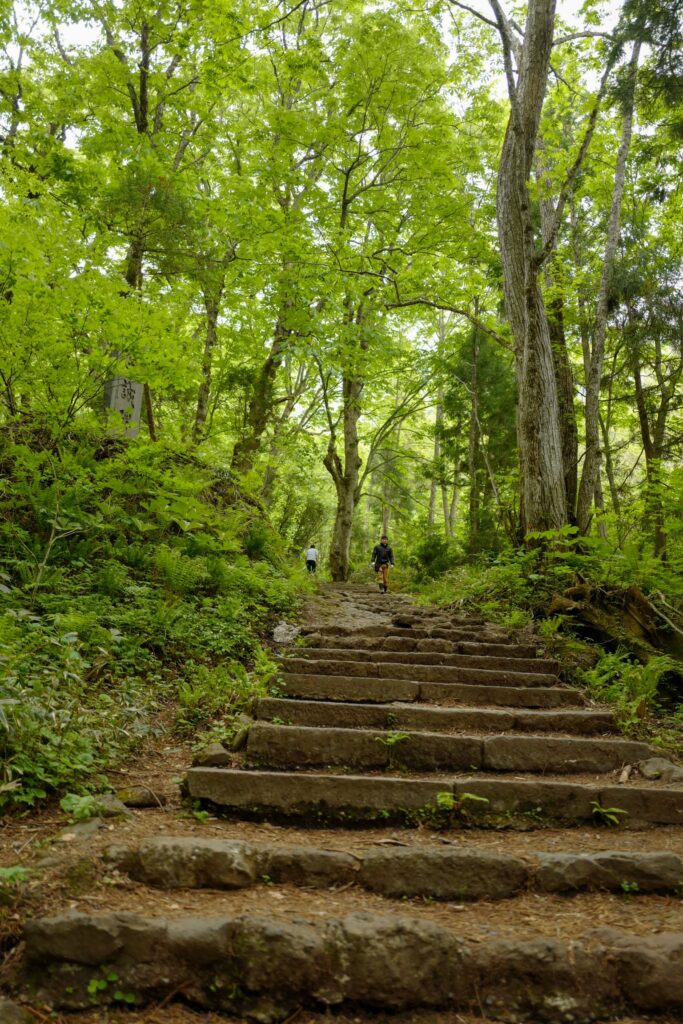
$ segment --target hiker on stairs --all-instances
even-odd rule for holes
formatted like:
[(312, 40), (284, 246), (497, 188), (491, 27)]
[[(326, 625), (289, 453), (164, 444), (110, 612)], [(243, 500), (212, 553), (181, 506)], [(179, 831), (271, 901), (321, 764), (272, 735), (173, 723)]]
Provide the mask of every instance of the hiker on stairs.
[(315, 574), (319, 557), (319, 553), (314, 543), (312, 540), (305, 554), (306, 562), (306, 566), (308, 573)]
[(392, 548), (389, 545), (387, 535), (382, 535), (379, 544), (375, 545), (372, 554), (372, 565), (379, 578), (379, 590), (384, 593), (388, 593), (388, 568), (394, 566), (394, 560)]

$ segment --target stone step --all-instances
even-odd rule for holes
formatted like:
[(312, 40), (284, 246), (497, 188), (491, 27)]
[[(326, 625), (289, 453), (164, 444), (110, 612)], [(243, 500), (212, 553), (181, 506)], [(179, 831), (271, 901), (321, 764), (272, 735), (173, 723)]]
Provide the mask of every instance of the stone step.
[(332, 775), (300, 772), (248, 771), (235, 769), (191, 768), (185, 779), (190, 799), (207, 801), (218, 809), (243, 818), (302, 820), (317, 824), (362, 824), (387, 825), (393, 823), (439, 822), (446, 813), (450, 824), (461, 820), (469, 826), (497, 828), (522, 824), (528, 826), (592, 824), (598, 826), (607, 823), (610, 808), (625, 813), (612, 816), (625, 828), (654, 824), (683, 824), (683, 788), (604, 785), (540, 779), (492, 777), (481, 774), (457, 777), (402, 778), (389, 776)]
[(288, 657), (303, 658), (309, 661), (319, 661), (393, 663), (406, 665), (449, 666), (535, 673), (540, 672), (556, 675), (559, 668), (558, 662), (552, 659), (530, 658), (514, 658), (499, 656), (422, 651), (364, 650), (360, 649), (328, 648), (310, 647), (312, 648), (294, 648), (288, 652)]
[(168, 1006), (175, 997), (207, 1011), (222, 1011), (263, 1021), (291, 1020), (305, 1004), (393, 1013), (418, 1009), (480, 1012), (481, 1006), (494, 1019), (521, 1022), (594, 1022), (614, 1018), (618, 1012), (674, 1011), (683, 1007), (683, 932), (637, 935), (604, 927), (575, 938), (491, 938), (473, 943), (464, 942), (457, 928), (403, 914), (355, 913), (334, 917), (272, 919), (254, 914), (156, 918), (132, 913), (89, 914), (73, 912), (25, 922), (25, 956), (17, 979), (31, 994), (31, 1004), (62, 1010), (108, 1011), (128, 995), (135, 1005)]
[(340, 637), (358, 640), (388, 637), (412, 640), (437, 639), (453, 642), (477, 642), (507, 644), (513, 645), (517, 642), (507, 633), (487, 627), (460, 627), (456, 628), (430, 627), (403, 628), (381, 624), (366, 626), (359, 628), (332, 623), (318, 625), (314, 627), (302, 627), (301, 634), (305, 636)]
[(509, 711), (492, 708), (443, 708), (394, 704), (389, 706), (352, 703), (263, 698), (258, 701), (255, 710), (255, 717), (260, 720), (278, 720), (285, 724), (326, 727), (392, 729), (437, 731), (518, 732), (558, 732), (582, 735), (604, 734), (617, 731), (610, 712), (588, 710), (584, 711)]
[(450, 683), (465, 683), (477, 685), (529, 687), (554, 685), (558, 681), (556, 674), (541, 672), (523, 672), (431, 665), (407, 665), (391, 662), (378, 662), (322, 660), (316, 661), (301, 657), (275, 658), (281, 670), (299, 675), (308, 673), (322, 676), (341, 675), (346, 677), (359, 676), (366, 678), (399, 679), (421, 682)]
[(373, 637), (322, 636), (313, 633), (306, 638), (307, 646), (295, 649), (303, 654), (321, 647), (328, 650), (389, 651), (410, 653), (417, 652), (431, 653), (462, 654), (508, 658), (537, 659), (537, 647), (527, 644), (487, 643), (430, 639), (416, 640), (406, 636), (388, 636), (381, 635)]
[(471, 704), (489, 704), (505, 707), (556, 708), (566, 706), (580, 706), (585, 704), (585, 699), (579, 691), (568, 687), (555, 686), (551, 687), (485, 686), (451, 683), (420, 683), (419, 700), (447, 705), (452, 702)]
[(370, 770), (408, 770), (417, 772), (471, 770), (557, 774), (604, 773), (647, 759), (653, 753), (647, 744), (617, 739), (560, 738), (549, 736), (508, 736), (449, 735), (439, 732), (406, 732), (282, 725), (258, 721), (250, 728), (246, 750), (247, 764), (262, 768), (281, 769), (339, 767)]
[(422, 608), (411, 607), (392, 617), (392, 624), (403, 628), (410, 627), (419, 627), (433, 625), (455, 628), (466, 626), (472, 626), (489, 627), (493, 625), (480, 616), (464, 616), (448, 615), (439, 609), (429, 608)]
[(261, 884), (291, 885), (319, 889), (353, 885), (393, 898), (420, 897), (442, 900), (508, 899), (522, 892), (575, 894), (588, 891), (631, 892), (635, 894), (658, 892), (680, 893), (683, 876), (683, 857), (669, 852), (608, 851), (588, 853), (539, 851), (526, 858), (480, 849), (435, 848), (424, 845), (367, 849), (360, 854), (295, 844), (181, 836), (149, 838), (138, 846), (114, 845), (104, 852), (106, 863), (144, 885), (165, 889), (238, 889)]
[(583, 705), (586, 701), (580, 691), (563, 687), (531, 687), (485, 686), (451, 683), (422, 683), (401, 679), (387, 679), (287, 673), (279, 681), (279, 689), (289, 696), (332, 701), (383, 703), (422, 701), (436, 703), (459, 703), (467, 705), (489, 705), (507, 707), (552, 708)]

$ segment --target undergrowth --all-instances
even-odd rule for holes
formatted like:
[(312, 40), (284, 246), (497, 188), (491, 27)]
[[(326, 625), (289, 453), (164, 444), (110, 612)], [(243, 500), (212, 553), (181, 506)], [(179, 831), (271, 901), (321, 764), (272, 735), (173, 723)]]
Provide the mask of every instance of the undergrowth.
[(666, 746), (679, 746), (683, 719), (683, 665), (679, 659), (652, 648), (640, 640), (630, 649), (626, 630), (604, 644), (577, 631), (579, 625), (568, 615), (551, 613), (554, 597), (576, 589), (617, 604), (630, 587), (642, 592), (655, 608), (663, 611), (656, 624), (676, 652), (683, 612), (683, 566), (674, 559), (665, 564), (640, 544), (616, 546), (601, 537), (578, 537), (575, 527), (567, 527), (555, 533), (537, 534), (529, 538), (537, 545), (499, 553), (494, 559), (463, 562), (430, 579), (418, 574), (414, 584), (422, 602), (455, 608), (461, 613), (480, 614), (489, 621), (515, 629), (531, 624), (551, 656), (561, 658), (567, 680), (585, 685), (592, 698), (612, 705), (622, 731), (647, 737)]
[(232, 479), (186, 452), (159, 444), (98, 442), (91, 436), (74, 436), (60, 442), (48, 435), (23, 437), (6, 433), (0, 439), (0, 557), (3, 571), (0, 577), (0, 808), (31, 806), (54, 791), (79, 790), (101, 784), (103, 773), (153, 731), (158, 713), (172, 705), (177, 729), (185, 731), (200, 726), (262, 684), (264, 655), (258, 638), (271, 616), (290, 613), (306, 581), (283, 562), (280, 540), (256, 502), (242, 495)]

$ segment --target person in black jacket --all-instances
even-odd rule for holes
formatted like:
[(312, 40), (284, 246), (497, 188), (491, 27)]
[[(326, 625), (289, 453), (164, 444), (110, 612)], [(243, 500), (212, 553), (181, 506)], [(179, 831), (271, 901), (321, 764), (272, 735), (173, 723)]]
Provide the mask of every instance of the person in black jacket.
[(387, 535), (382, 535), (379, 544), (375, 545), (372, 554), (372, 562), (375, 572), (379, 574), (379, 590), (384, 593), (388, 593), (388, 568), (394, 566), (394, 558), (392, 549), (389, 545)]

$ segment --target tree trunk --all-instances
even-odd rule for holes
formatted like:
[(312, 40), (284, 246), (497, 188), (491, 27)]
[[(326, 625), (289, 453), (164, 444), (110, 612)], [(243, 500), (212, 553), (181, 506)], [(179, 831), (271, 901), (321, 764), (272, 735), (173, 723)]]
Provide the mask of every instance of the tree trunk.
[[(554, 259), (547, 262), (544, 269), (544, 282), (546, 290), (553, 290), (554, 294), (547, 306), (548, 323), (558, 398), (559, 421), (567, 515), (570, 522), (574, 522), (575, 518), (578, 478), (578, 429), (574, 398), (574, 380), (566, 340), (564, 324), (564, 303), (561, 287), (562, 276), (558, 261)], [(546, 179), (547, 169), (543, 147), (539, 144), (537, 148), (537, 166), (536, 175), (541, 191), (539, 206), (543, 246), (550, 243), (556, 211), (555, 205), (550, 195), (550, 184)]]
[(502, 150), (497, 189), (497, 218), (502, 261), (506, 310), (515, 340), (518, 399), (517, 422), (521, 477), (521, 515), (523, 532), (557, 530), (568, 522), (557, 386), (548, 319), (538, 277), (538, 256), (536, 251), (528, 187), (546, 88), (553, 37), (555, 10), (555, 0), (530, 0), (523, 42), (518, 59), (518, 80), (514, 81), (511, 28), (502, 31), (511, 104), (511, 113)]
[(350, 572), (350, 550), (354, 512), (359, 496), (359, 472), (362, 462), (359, 453), (358, 422), (360, 415), (360, 403), (364, 382), (361, 377), (344, 375), (342, 388), (343, 398), (343, 434), (344, 458), (343, 465), (334, 447), (335, 437), (331, 436), (324, 462), (334, 481), (337, 497), (337, 504), (333, 534), (329, 557), (330, 570), (334, 581), (339, 582), (347, 580)]
[(457, 506), (459, 493), (458, 484), (458, 471), (456, 465), (454, 472), (454, 478), (452, 494), (448, 515), (448, 535), (449, 539), (454, 539), (457, 511)]
[(441, 446), (441, 433), (443, 422), (443, 387), (439, 387), (437, 395), (437, 400), (435, 418), (435, 427), (433, 457), (434, 467), (430, 490), (430, 497), (428, 519), (429, 530), (433, 529), (435, 521), (436, 501), (438, 482), (437, 474), (440, 470)]
[(197, 444), (202, 438), (208, 413), (211, 384), (213, 352), (217, 344), (217, 326), (220, 307), (220, 302), (224, 285), (222, 280), (219, 287), (213, 291), (208, 286), (203, 289), (204, 304), (206, 312), (206, 333), (202, 364), (202, 378), (199, 386), (195, 419), (192, 434), (193, 443)]
[[(665, 558), (667, 538), (665, 527), (665, 516), (662, 495), (661, 464), (664, 434), (664, 429), (652, 431), (642, 382), (641, 367), (635, 351), (632, 356), (632, 368), (634, 376), (636, 401), (646, 466), (646, 522), (643, 527), (647, 531), (648, 525), (652, 530), (655, 552), (660, 557)], [(666, 419), (659, 415), (658, 420)]]
[(612, 509), (617, 518), (617, 531), (621, 541), (619, 524), (621, 513), (621, 504), (615, 477), (613, 458), (608, 425), (602, 416), (600, 416), (600, 427), (601, 431), (603, 448), (605, 455), (605, 466), (610, 494)]
[(589, 366), (586, 381), (585, 420), (586, 449), (577, 504), (577, 525), (583, 534), (589, 531), (592, 517), (591, 510), (601, 466), (599, 406), (608, 315), (609, 297), (620, 232), (621, 210), (625, 183), (627, 162), (631, 143), (640, 42), (635, 41), (628, 69), (628, 90), (624, 106), (621, 137), (617, 158), (600, 284), (596, 306), (596, 315)]
[(245, 434), (235, 443), (231, 464), (234, 472), (245, 473), (251, 469), (261, 446), (262, 438), (272, 418), (274, 399), (274, 391), (276, 376), (283, 359), (287, 342), (291, 331), (285, 326), (284, 314), (279, 317), (276, 325), (270, 351), (259, 373), (247, 408), (246, 427)]
[[(469, 539), (470, 545), (474, 542), (478, 533), (479, 519), (479, 493), (478, 470), (479, 463), (480, 429), (478, 413), (478, 370), (479, 348), (479, 332), (476, 326), (472, 328), (471, 371), (470, 383), (471, 401), (468, 452), (468, 471), (470, 484), (469, 497)], [(475, 298), (475, 315), (479, 316), (478, 302)]]
[(455, 500), (455, 494), (452, 502), (449, 496), (448, 487), (446, 481), (442, 480), (440, 487), (441, 493), (445, 533), (448, 539), (452, 539), (452, 519), (451, 510)]

